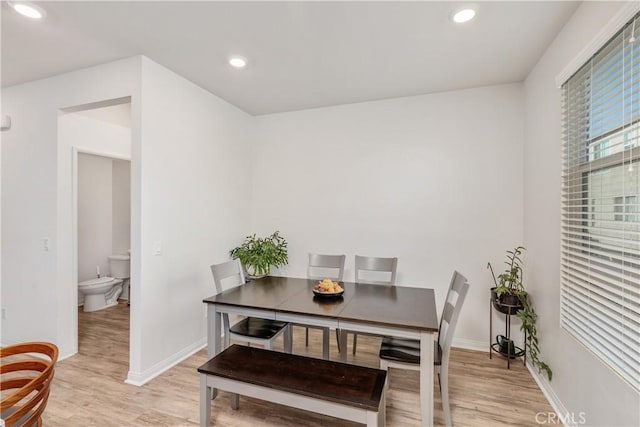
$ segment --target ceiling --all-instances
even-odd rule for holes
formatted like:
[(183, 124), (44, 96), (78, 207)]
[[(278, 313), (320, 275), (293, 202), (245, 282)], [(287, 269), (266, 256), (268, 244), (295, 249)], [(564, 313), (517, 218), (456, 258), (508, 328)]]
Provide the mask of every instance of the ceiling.
[[(2, 1), (2, 83), (4, 87), (140, 54), (145, 55), (249, 113), (256, 115), (522, 81), (580, 3), (576, 2), (545, 1), (519, 2), (479, 2), (476, 19), (466, 24), (454, 24), (449, 17), (462, 2), (212, 2), (162, 2), (132, 1), (128, 2), (58, 1), (36, 3), (46, 10), (48, 16), (42, 21), (27, 20)], [(249, 65), (243, 70), (234, 69), (226, 62), (233, 53), (246, 57)]]

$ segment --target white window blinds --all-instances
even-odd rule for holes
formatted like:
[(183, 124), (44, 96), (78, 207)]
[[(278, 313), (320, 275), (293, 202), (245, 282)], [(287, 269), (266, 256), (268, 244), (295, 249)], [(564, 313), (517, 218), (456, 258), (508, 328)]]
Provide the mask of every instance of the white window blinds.
[(640, 87), (640, 18), (635, 17), (562, 86), (563, 128), (563, 168), (561, 260), (561, 325), (636, 389), (640, 390)]

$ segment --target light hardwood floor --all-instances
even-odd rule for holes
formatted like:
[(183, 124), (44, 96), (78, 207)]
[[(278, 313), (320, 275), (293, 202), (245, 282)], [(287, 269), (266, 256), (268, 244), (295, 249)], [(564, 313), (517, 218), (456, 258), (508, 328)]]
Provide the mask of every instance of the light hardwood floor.
[[(124, 384), (128, 369), (129, 308), (122, 303), (115, 307), (92, 313), (79, 312), (79, 354), (58, 363), (44, 420), (44, 426), (191, 426), (199, 424), (199, 380), (196, 368), (206, 361), (206, 350), (201, 351), (141, 387)], [(506, 369), (505, 360), (499, 357), (489, 360), (487, 353), (466, 350), (454, 349), (450, 369), (450, 397), (453, 422), (457, 426), (516, 426), (536, 425), (535, 413), (553, 411), (526, 369), (519, 363), (514, 363), (511, 370)], [(267, 426), (271, 427), (292, 426), (356, 426), (356, 424), (257, 400), (241, 397), (240, 410), (231, 410), (227, 393), (223, 392), (212, 404), (212, 426)], [(416, 426), (420, 424), (418, 373), (412, 371), (390, 370), (391, 388), (387, 396), (387, 426)], [(349, 362), (377, 367), (378, 338), (359, 336), (357, 356), (349, 355)], [(321, 357), (320, 331), (311, 329), (311, 341), (308, 349), (304, 344), (304, 328), (294, 329), (294, 353)], [(435, 424), (442, 424), (441, 404), (436, 383), (435, 397)], [(334, 336), (332, 336), (332, 358), (337, 356)]]

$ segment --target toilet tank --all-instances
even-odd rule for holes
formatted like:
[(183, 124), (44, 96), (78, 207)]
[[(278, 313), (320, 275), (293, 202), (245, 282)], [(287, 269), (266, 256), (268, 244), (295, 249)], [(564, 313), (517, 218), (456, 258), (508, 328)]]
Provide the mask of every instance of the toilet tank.
[(110, 275), (115, 278), (122, 279), (130, 277), (130, 257), (127, 255), (109, 255), (110, 271)]

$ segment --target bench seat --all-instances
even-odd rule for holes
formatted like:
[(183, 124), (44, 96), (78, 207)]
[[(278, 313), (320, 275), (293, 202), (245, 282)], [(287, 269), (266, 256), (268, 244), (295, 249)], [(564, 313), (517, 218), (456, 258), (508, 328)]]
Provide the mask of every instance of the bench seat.
[(234, 393), (231, 404), (235, 410), (238, 406), (238, 394), (361, 423), (371, 426), (383, 426), (385, 414), (384, 384), (386, 380), (386, 372), (381, 370), (302, 356), (237, 345), (232, 345), (197, 369), (201, 377), (200, 426), (210, 426), (211, 400), (215, 388)]

